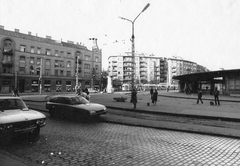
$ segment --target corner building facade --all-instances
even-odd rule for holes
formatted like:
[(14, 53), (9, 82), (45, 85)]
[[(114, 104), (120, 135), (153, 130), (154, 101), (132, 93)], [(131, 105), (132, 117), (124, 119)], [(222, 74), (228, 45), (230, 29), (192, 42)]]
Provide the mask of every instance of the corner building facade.
[(75, 91), (76, 81), (76, 73), (78, 73), (78, 84), (81, 84), (82, 88), (88, 87), (89, 88), (100, 88), (100, 75), (102, 67), (102, 51), (95, 45), (90, 51), (84, 46), (79, 44), (75, 44), (71, 41), (66, 42), (60, 41), (52, 40), (50, 35), (44, 38), (31, 35), (31, 31), (26, 34), (20, 33), (18, 29), (12, 31), (4, 30), (4, 26), (0, 26), (0, 93), (9, 93), (14, 87), (18, 88), (20, 93), (27, 92), (39, 92), (41, 83), (42, 88), (42, 92), (68, 92)]

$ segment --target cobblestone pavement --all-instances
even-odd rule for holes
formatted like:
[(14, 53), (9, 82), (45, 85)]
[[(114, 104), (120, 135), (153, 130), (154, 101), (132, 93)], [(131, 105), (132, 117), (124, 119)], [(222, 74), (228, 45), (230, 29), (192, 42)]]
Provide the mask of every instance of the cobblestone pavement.
[(56, 166), (61, 165), (65, 166), (72, 165), (91, 165), (104, 166), (108, 165), (125, 166), (140, 166), (138, 165), (154, 166), (158, 165), (163, 166), (176, 166), (180, 165), (193, 166), (215, 166), (240, 165), (240, 140), (231, 138), (211, 136), (164, 130), (115, 124), (101, 122), (96, 120), (91, 122), (81, 122), (58, 119), (53, 119), (48, 117), (47, 126), (42, 128), (40, 140), (36, 143), (30, 143), (21, 139), (14, 140), (12, 144), (1, 149), (19, 157), (33, 164), (51, 166)]

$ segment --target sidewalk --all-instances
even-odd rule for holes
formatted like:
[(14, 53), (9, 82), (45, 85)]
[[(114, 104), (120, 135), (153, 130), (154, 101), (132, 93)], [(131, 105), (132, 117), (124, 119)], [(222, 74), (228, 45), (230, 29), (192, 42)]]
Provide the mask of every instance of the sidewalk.
[[(183, 93), (175, 92), (163, 92), (159, 91), (158, 101), (157, 106), (150, 105), (150, 106), (147, 105), (148, 101), (151, 104), (149, 92), (138, 92), (138, 98), (137, 109), (133, 109), (133, 105), (130, 101), (130, 92), (116, 92), (111, 94), (91, 93), (91, 102), (101, 103), (105, 105), (109, 108), (113, 108), (120, 109), (124, 111), (132, 111), (144, 113), (157, 114), (171, 114), (185, 116), (200, 116), (204, 118), (208, 118), (209, 117), (219, 119), (225, 119), (233, 121), (240, 121), (240, 98), (236, 97), (224, 96), (220, 96), (221, 106), (210, 106), (209, 102), (213, 100), (213, 96), (209, 95), (203, 95), (203, 100), (204, 104), (196, 104), (197, 97), (196, 94), (191, 95), (187, 95)], [(209, 134), (225, 136), (240, 137), (240, 133), (239, 130), (221, 128), (219, 127), (188, 124), (182, 124), (171, 122), (164, 122), (152, 120), (140, 119), (133, 118), (107, 114), (107, 116), (103, 116), (104, 120), (111, 123), (115, 123), (140, 126), (174, 130), (181, 131)], [(34, 101), (38, 102), (40, 106), (36, 106), (35, 110), (36, 109), (43, 111), (47, 111), (45, 108), (45, 103), (49, 94), (36, 95), (26, 94), (20, 94), (20, 97), (25, 101)], [(13, 156), (6, 154), (0, 150), (0, 166), (13, 166), (17, 165), (22, 166), (28, 166), (25, 164), (19, 159)], [(113, 99), (115, 97), (127, 97), (127, 102), (118, 102)]]

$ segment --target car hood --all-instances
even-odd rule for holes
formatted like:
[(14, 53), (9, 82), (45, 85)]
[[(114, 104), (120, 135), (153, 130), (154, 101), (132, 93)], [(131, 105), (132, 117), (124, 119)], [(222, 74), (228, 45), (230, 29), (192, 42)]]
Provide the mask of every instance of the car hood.
[(0, 113), (0, 124), (13, 123), (15, 122), (26, 121), (40, 119), (45, 118), (47, 117), (43, 114), (37, 111), (32, 110), (30, 109), (26, 111), (24, 111), (20, 109), (15, 109), (13, 110), (6, 110), (2, 112), (1, 110)]
[(107, 108), (104, 106), (105, 105), (94, 103), (90, 103), (86, 104), (83, 104), (75, 105), (75, 107), (84, 109), (93, 111), (97, 111), (102, 110)]

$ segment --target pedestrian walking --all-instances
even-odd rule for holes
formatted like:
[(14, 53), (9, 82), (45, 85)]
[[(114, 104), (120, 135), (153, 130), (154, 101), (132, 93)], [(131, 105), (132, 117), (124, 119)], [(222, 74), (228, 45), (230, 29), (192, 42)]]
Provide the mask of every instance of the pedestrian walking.
[(157, 101), (158, 95), (157, 89), (155, 89), (155, 90), (152, 97), (152, 104), (155, 105), (156, 105)]
[(152, 100), (153, 93), (154, 91), (152, 87), (151, 86), (150, 92), (151, 98)]
[(89, 92), (87, 87), (86, 86), (84, 91), (88, 96), (89, 94)]
[(216, 86), (214, 92), (215, 105), (218, 105), (216, 104), (220, 105), (219, 96), (219, 92)]
[(18, 87), (14, 88), (14, 94), (15, 98), (17, 95), (19, 97), (18, 91)]
[(15, 96), (15, 90), (13, 89), (15, 89), (13, 85), (11, 89), (12, 96)]
[(133, 88), (131, 95), (131, 102), (133, 103), (134, 107), (134, 109), (136, 109), (137, 101), (137, 92), (135, 88)]
[(201, 88), (198, 92), (198, 96), (197, 103), (198, 105), (199, 101), (200, 100), (203, 105), (202, 97), (202, 93)]

